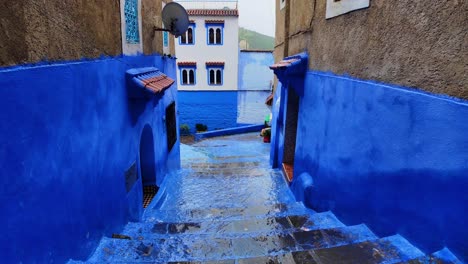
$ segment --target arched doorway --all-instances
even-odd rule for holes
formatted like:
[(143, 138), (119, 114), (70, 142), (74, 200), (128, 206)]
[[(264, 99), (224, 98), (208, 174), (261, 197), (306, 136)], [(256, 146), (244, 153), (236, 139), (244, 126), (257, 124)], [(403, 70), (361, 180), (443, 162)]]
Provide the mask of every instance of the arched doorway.
[(143, 129), (141, 136), (139, 156), (140, 172), (143, 189), (143, 207), (146, 208), (150, 203), (156, 194), (158, 190), (158, 186), (156, 184), (156, 171), (154, 145), (153, 132), (151, 127), (147, 124)]

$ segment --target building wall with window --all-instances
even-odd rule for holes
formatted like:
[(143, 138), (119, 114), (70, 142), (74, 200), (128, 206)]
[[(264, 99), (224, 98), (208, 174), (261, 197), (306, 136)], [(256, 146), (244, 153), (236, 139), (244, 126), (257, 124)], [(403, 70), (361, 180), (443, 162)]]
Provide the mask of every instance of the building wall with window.
[[(140, 24), (162, 10), (162, 1), (128, 1), (129, 16), (124, 15), (118, 1), (30, 1), (0, 2), (0, 27), (3, 33), (0, 42), (0, 165), (2, 169), (0, 202), (2, 210), (0, 248), (1, 263), (66, 263), (69, 259), (84, 260), (94, 251), (101, 238), (119, 232), (128, 221), (137, 221), (143, 213), (143, 185), (158, 186), (167, 173), (179, 167), (179, 151), (176, 124), (166, 122), (176, 117), (170, 106), (177, 101), (177, 84), (155, 94), (136, 86), (126, 73), (130, 69), (152, 67), (173, 79), (177, 78), (175, 59), (159, 56), (162, 36), (148, 31), (149, 24)], [(127, 43), (126, 22), (134, 23), (133, 34)], [(128, 52), (122, 48), (127, 44), (135, 45), (139, 50)]]
[(445, 247), (464, 261), (468, 261), (467, 244), (468, 229), (464, 222), (468, 215), (465, 188), (468, 184), (468, 88), (468, 56), (466, 28), (468, 1), (385, 1), (321, 0), (317, 1), (299, 0), (276, 0), (277, 20), (275, 61), (279, 62), (288, 56), (305, 53), (294, 57), (294, 64), (285, 63), (274, 70), (281, 81), (274, 98), (271, 161), (274, 166), (293, 165), (291, 188), (298, 200), (317, 211), (331, 210), (346, 224), (365, 223), (380, 237), (399, 233), (428, 255)]
[[(178, 85), (180, 91), (232, 91), (238, 89), (238, 63), (239, 59), (238, 36), (238, 21), (237, 10), (228, 10), (235, 11), (232, 15), (219, 15), (215, 16), (205, 15), (200, 16), (190, 15), (191, 23), (189, 29), (184, 36), (179, 37), (176, 41), (176, 54), (179, 65), (186, 63), (195, 63), (195, 80), (184, 83), (183, 75), (184, 67), (178, 67), (179, 72)], [(195, 10), (188, 10), (189, 14)], [(209, 12), (209, 10), (204, 11)]]

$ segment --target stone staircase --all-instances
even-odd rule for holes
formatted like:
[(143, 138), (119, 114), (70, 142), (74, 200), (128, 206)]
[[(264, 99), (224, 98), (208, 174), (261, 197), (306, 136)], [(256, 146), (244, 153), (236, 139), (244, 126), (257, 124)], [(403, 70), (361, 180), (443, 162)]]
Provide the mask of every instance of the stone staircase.
[(347, 226), (338, 220), (332, 212), (317, 213), (296, 202), (287, 185), (281, 172), (268, 167), (268, 145), (260, 142), (260, 138), (249, 135), (213, 139), (197, 143), (194, 147), (182, 146), (183, 163), (180, 171), (172, 175), (168, 175), (159, 192), (145, 212), (142, 222), (129, 223), (122, 232), (120, 238), (103, 238), (98, 247), (86, 263), (351, 263), (461, 263), (447, 248), (428, 256), (410, 244), (406, 239), (398, 235), (379, 238), (364, 224)]

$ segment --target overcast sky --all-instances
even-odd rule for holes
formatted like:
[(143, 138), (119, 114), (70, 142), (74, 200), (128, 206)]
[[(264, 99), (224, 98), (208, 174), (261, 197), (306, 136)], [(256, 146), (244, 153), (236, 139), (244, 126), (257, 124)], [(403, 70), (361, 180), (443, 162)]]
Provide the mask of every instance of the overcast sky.
[(239, 23), (240, 27), (242, 27), (259, 32), (260, 33), (274, 37), (275, 35), (275, 0), (238, 0), (239, 5), (238, 7), (240, 15), (239, 19)]

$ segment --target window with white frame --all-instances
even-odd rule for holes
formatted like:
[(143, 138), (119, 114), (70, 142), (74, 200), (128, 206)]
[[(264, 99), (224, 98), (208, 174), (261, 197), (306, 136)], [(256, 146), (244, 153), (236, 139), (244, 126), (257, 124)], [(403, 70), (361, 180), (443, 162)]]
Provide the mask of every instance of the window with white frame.
[(209, 67), (207, 68), (208, 74), (208, 84), (211, 85), (223, 85), (223, 67)]
[(196, 83), (196, 67), (194, 66), (179, 66), (180, 74), (180, 81), (181, 85), (195, 85)]
[(206, 22), (207, 37), (207, 41), (208, 45), (223, 45), (224, 25), (224, 21), (217, 21), (216, 23), (210, 22)]
[(179, 37), (179, 44), (184, 45), (194, 45), (195, 43), (195, 23), (190, 23), (190, 24), (187, 30), (184, 34)]

